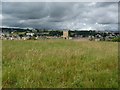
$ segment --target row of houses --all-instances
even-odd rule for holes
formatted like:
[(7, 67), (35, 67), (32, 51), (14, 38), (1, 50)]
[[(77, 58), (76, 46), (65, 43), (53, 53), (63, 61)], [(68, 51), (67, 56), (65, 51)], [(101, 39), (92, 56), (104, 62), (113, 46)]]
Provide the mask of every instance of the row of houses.
[(18, 35), (13, 35), (7, 34), (7, 35), (2, 33), (1, 35), (0, 33), (0, 39), (3, 40), (32, 40), (45, 39), (56, 39), (61, 38), (63, 37), (53, 36), (38, 36), (33, 33), (28, 33), (25, 35), (20, 36)]
[[(105, 33), (101, 32), (92, 34), (90, 33), (86, 35), (85, 31), (84, 34), (82, 34), (78, 32), (76, 33), (72, 31), (72, 32), (68, 30), (64, 30), (66, 31), (63, 31), (63, 35), (57, 35), (57, 34), (53, 36), (49, 36), (48, 32), (46, 36), (46, 31), (44, 34), (44, 32), (40, 34), (36, 33), (30, 32), (23, 34), (18, 35), (20, 34), (14, 34), (14, 32), (8, 33), (1, 33), (0, 35), (0, 39), (5, 40), (29, 40), (33, 39), (31, 40), (46, 39), (57, 39), (61, 38), (66, 39), (87, 39), (91, 41), (101, 41), (105, 40), (110, 41), (111, 39), (115, 37), (119, 37), (119, 33), (115, 34), (117, 33), (111, 32), (113, 33), (107, 32), (103, 32)], [(73, 35), (75, 36), (72, 36)]]
[[(97, 34), (93, 35), (89, 35), (85, 37), (82, 35), (77, 35), (74, 37), (70, 37), (69, 32), (68, 31), (64, 31), (63, 34), (63, 38), (68, 39), (83, 39), (81, 40), (85, 39), (83, 40), (87, 39), (85, 40), (96, 41), (111, 41), (113, 38), (120, 37), (120, 34), (119, 33), (115, 34), (114, 32), (110, 33), (111, 32), (106, 32), (103, 33), (103, 32), (101, 33), (100, 32)], [(105, 34), (103, 36), (102, 33)]]

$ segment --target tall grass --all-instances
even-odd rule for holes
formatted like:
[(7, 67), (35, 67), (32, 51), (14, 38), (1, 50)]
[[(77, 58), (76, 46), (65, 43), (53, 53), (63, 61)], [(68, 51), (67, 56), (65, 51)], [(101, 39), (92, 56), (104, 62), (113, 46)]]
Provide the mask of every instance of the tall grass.
[(0, 88), (2, 88), (2, 40), (0, 40)]
[(117, 88), (118, 86), (118, 47), (116, 42), (87, 42), (81, 41), (81, 42), (69, 40), (41, 40), (39, 41), (3, 41), (2, 54), (3, 77), (2, 84), (4, 88), (14, 88), (12, 87), (21, 88)]

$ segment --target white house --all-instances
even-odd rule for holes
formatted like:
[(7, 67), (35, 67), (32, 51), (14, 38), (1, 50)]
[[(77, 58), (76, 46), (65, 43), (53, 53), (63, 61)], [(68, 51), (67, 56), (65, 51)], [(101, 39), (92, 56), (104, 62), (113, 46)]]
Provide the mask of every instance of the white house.
[(31, 36), (35, 35), (33, 34), (35, 33), (26, 33), (26, 35)]

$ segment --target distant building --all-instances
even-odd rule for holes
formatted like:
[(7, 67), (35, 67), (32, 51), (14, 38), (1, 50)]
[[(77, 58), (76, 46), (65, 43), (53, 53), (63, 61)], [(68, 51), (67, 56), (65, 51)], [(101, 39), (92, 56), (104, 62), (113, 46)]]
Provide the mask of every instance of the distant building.
[(69, 39), (69, 31), (63, 31), (63, 36), (61, 36), (65, 39)]
[(35, 34), (33, 33), (26, 33), (27, 36), (33, 36)]

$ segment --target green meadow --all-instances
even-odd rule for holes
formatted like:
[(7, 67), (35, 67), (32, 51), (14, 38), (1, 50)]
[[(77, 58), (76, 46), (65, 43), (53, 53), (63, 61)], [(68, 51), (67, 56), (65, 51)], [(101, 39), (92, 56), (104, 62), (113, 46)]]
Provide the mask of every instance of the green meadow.
[(5, 88), (117, 88), (118, 86), (118, 43), (116, 42), (103, 42), (85, 41), (63, 40), (36, 40), (18, 41), (16, 40), (12, 41), (4, 40), (6, 41), (2, 41), (2, 87)]

